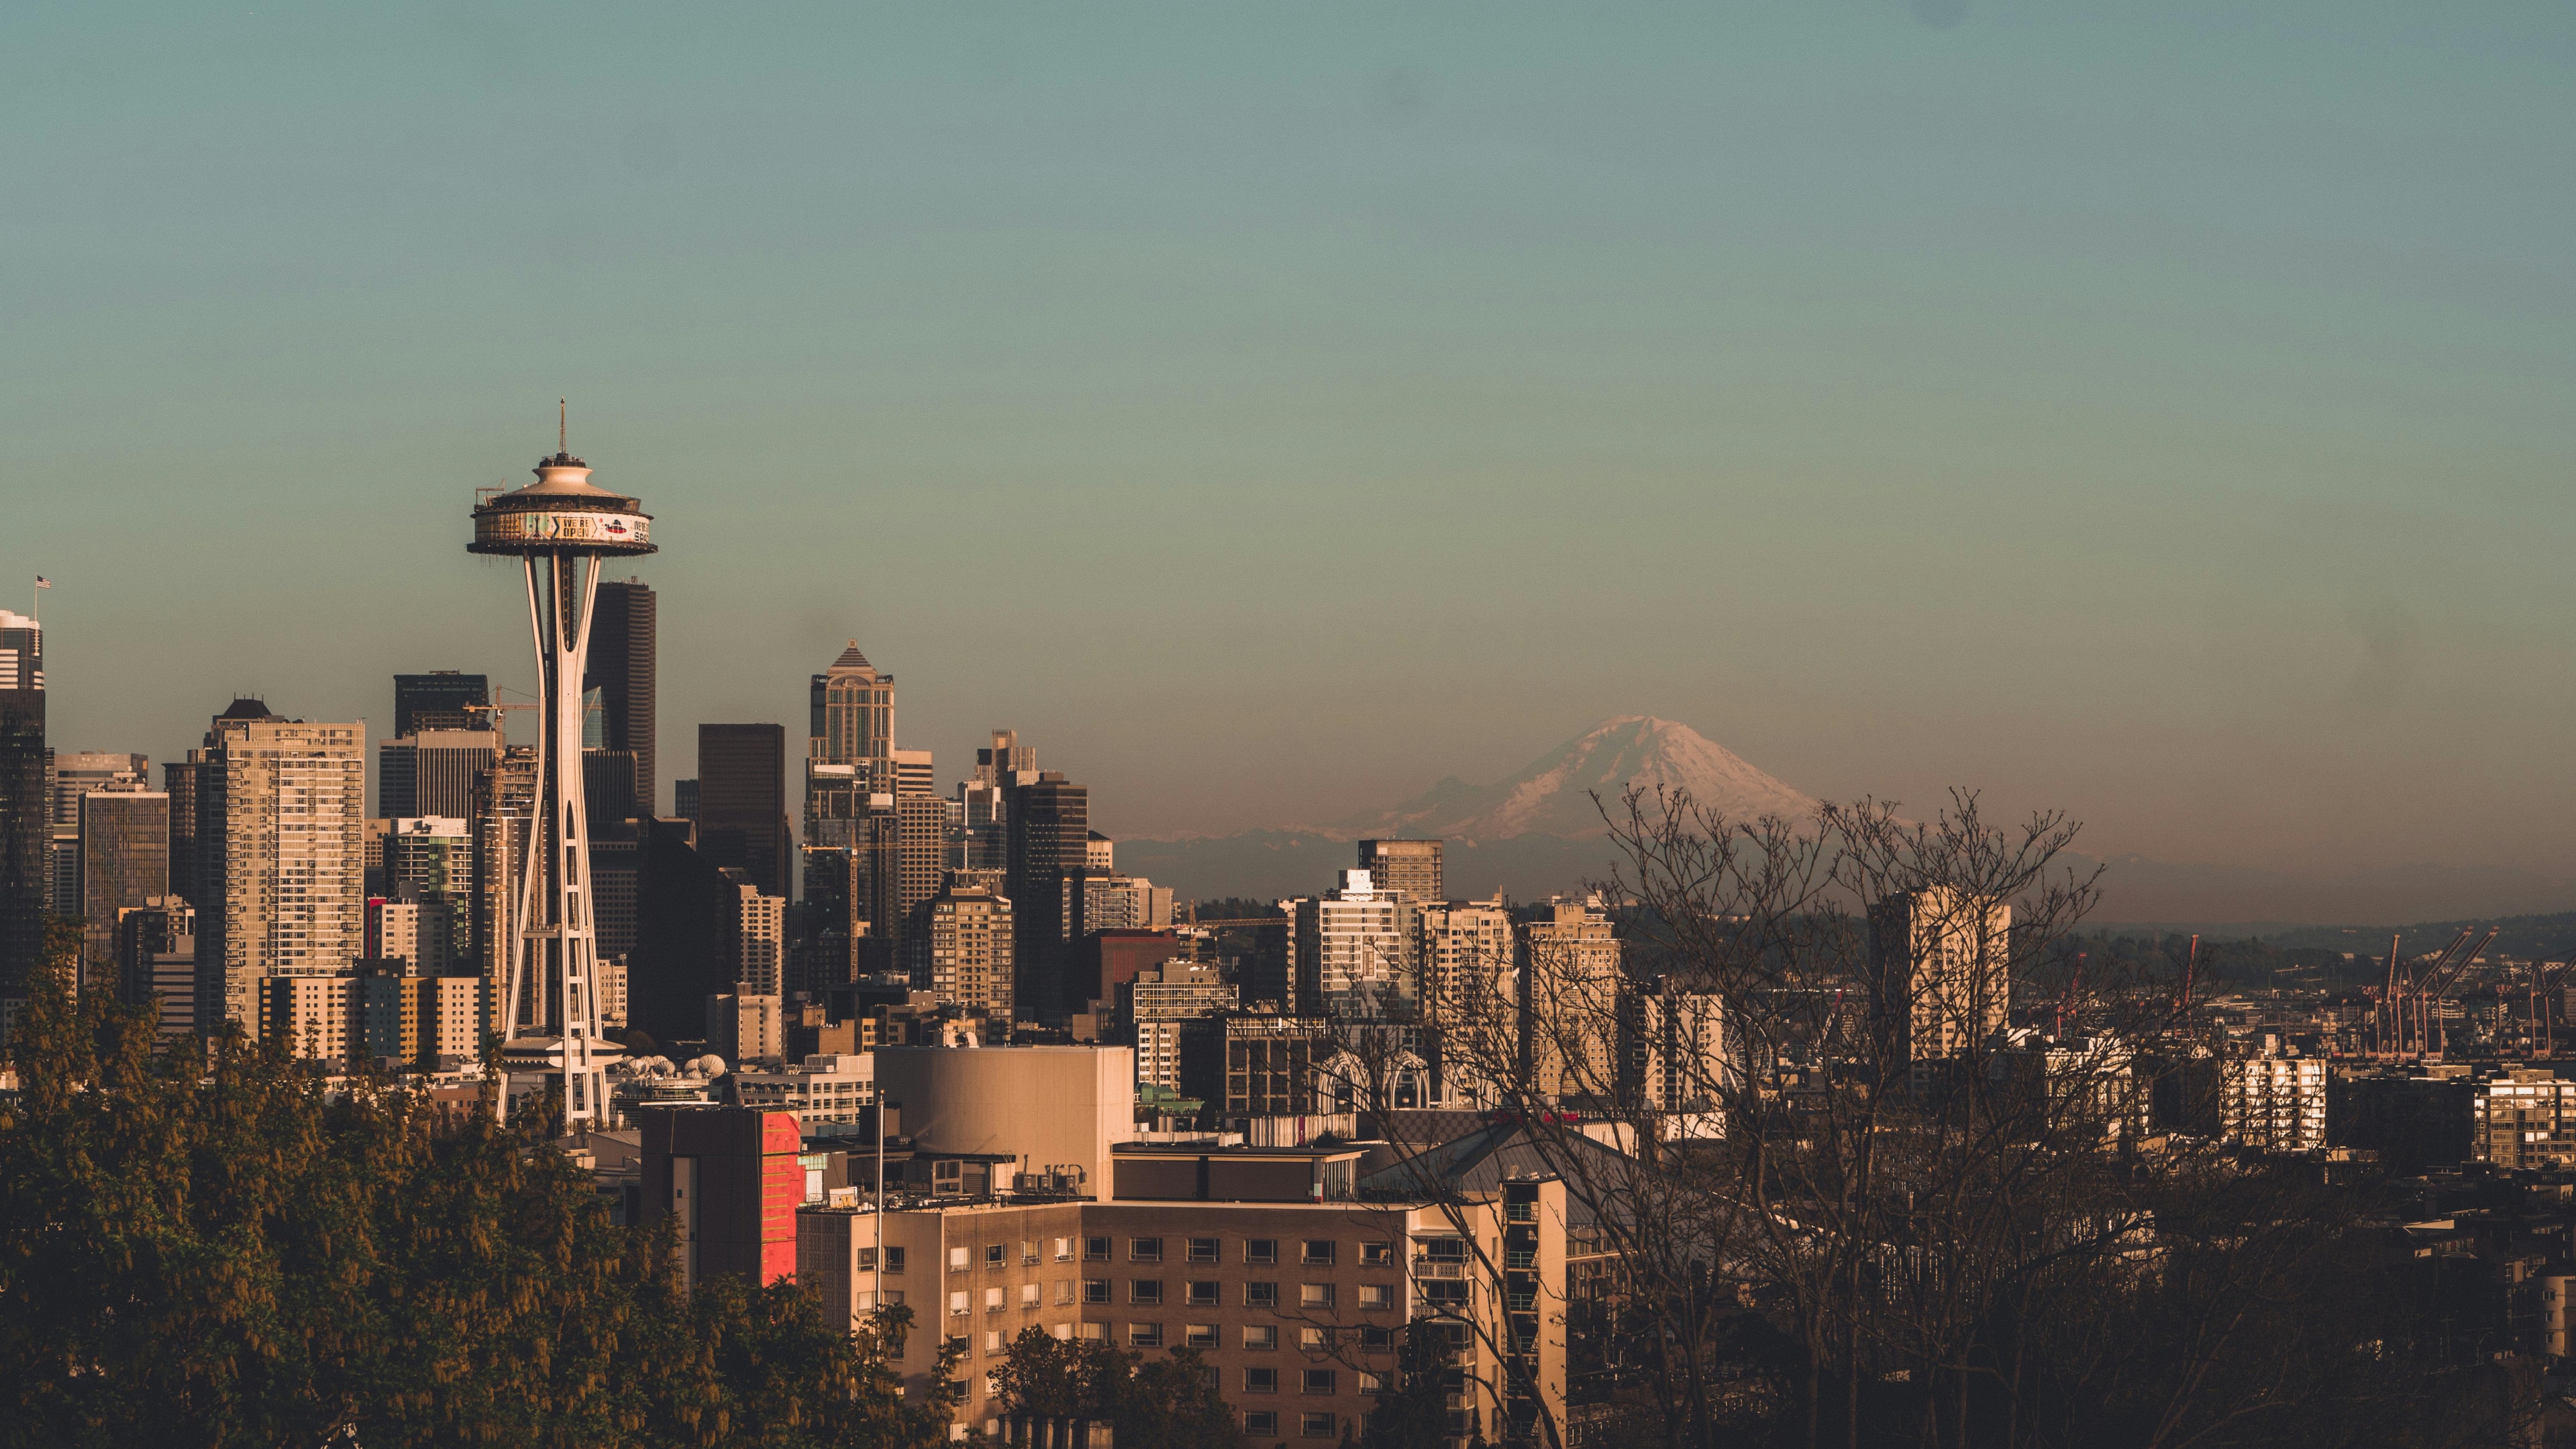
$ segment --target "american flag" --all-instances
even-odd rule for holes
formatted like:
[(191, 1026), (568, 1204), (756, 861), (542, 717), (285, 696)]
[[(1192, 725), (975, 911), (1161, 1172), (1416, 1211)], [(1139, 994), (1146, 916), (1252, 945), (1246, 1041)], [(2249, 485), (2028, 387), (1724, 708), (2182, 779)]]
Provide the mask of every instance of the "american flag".
[(43, 576), (37, 576), (35, 580), (35, 587), (39, 589), (49, 589), (51, 586), (49, 581)]

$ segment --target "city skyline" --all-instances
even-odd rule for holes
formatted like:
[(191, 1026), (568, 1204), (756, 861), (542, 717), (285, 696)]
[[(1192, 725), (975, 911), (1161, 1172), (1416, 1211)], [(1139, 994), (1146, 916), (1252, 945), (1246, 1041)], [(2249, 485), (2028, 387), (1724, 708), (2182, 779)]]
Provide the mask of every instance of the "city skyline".
[[(1803, 792), (1934, 805), (1953, 784), (2087, 821), (2086, 850), (2324, 874), (2421, 865), (2575, 876), (2563, 647), (2576, 613), (2544, 587), (2569, 524), (2548, 486), (2571, 461), (2548, 383), (2565, 364), (2567, 198), (2527, 179), (2564, 170), (2563, 25), (2336, 8), (2229, 25), (1974, 5), (1936, 26), (1896, 4), (1827, 19), (1640, 10), (1613, 27), (1533, 11), (1508, 35), (1318, 10), (1251, 36), (1140, 10), (1082, 36), (1038, 16), (844, 16), (808, 35), (663, 17), (613, 30), (617, 66), (525, 84), (585, 18), (461, 21), (423, 41), (374, 19), (177, 19), (140, 47), (79, 16), (15, 16), (5, 110), (54, 142), (18, 162), (32, 294), (17, 293), (0, 468), (27, 481), (107, 473), (111, 488), (28, 487), (0, 569), (48, 576), (55, 743), (171, 758), (235, 694), (390, 734), (390, 673), (454, 667), (531, 688), (508, 591), (451, 552), (469, 489), (513, 481), (567, 392), (573, 440), (691, 547), (639, 574), (663, 596), (660, 783), (684, 776), (697, 723), (798, 721), (803, 683), (851, 638), (907, 682), (906, 737), (939, 753), (943, 791), (992, 727), (1013, 728), (1095, 788), (1110, 834), (1159, 838), (1326, 820), (1406, 798), (1445, 776), (1493, 781), (1606, 716), (1679, 719)], [(162, 137), (184, 185), (100, 191)], [(392, 147), (417, 191), (370, 181), (367, 145)], [(204, 58), (246, 82), (239, 95), (186, 80)], [(505, 355), (491, 339), (535, 332), (564, 344)], [(853, 63), (844, 91), (801, 83)], [(365, 126), (305, 124), (357, 105)]]

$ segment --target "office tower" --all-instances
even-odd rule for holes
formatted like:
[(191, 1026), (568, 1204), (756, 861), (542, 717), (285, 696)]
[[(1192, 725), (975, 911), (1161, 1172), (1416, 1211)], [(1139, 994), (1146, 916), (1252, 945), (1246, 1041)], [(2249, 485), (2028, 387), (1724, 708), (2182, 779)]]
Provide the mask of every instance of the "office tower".
[[(536, 482), (508, 494), (478, 493), (470, 552), (521, 559), (539, 666), (535, 822), (519, 897), (528, 902), (513, 931), (501, 1010), (504, 1068), (511, 1075), (559, 1082), (566, 1128), (607, 1118), (606, 1066), (622, 1050), (602, 1038), (598, 1019), (596, 914), (582, 763), (586, 697), (599, 689), (610, 733), (606, 745), (649, 759), (650, 691), (633, 677), (638, 643), (649, 661), (650, 631), (635, 639), (633, 611), (641, 585), (603, 590), (600, 577), (610, 559), (651, 554), (650, 522), (637, 500), (592, 485), (588, 466), (559, 445), (559, 452), (535, 465)], [(631, 738), (641, 704), (647, 739)], [(592, 671), (594, 633), (598, 633), (600, 672)], [(598, 627), (608, 612), (621, 615), (618, 625)]]
[(84, 923), (83, 988), (115, 995), (118, 989), (116, 938), (120, 913), (168, 895), (169, 838), (168, 833), (169, 796), (164, 792), (102, 791), (79, 797), (77, 898)]
[(1344, 870), (1337, 888), (1298, 903), (1296, 919), (1299, 1000), (1304, 1009), (1340, 1020), (1400, 1019), (1412, 1015), (1418, 995), (1413, 956), (1414, 906), (1402, 895), (1377, 890), (1366, 870)]
[(198, 777), (201, 767), (198, 757), (203, 751), (191, 750), (186, 761), (164, 762), (164, 791), (169, 801), (169, 871), (170, 893), (194, 906), (200, 893), (200, 846), (197, 822)]
[(1061, 772), (1047, 771), (1010, 783), (1007, 791), (1006, 892), (1014, 902), (1018, 1009), (1038, 1019), (1060, 1020), (1082, 1004), (1069, 1001), (1062, 987), (1066, 943), (1078, 938), (1084, 928), (1079, 914), (1084, 901), (1076, 883), (1085, 869), (1088, 833), (1087, 788), (1067, 782)]
[(1150, 880), (1105, 870), (1087, 871), (1082, 879), (1084, 933), (1091, 934), (1106, 930), (1160, 930), (1173, 925), (1173, 893), (1170, 888), (1154, 886)]
[(853, 640), (827, 671), (811, 676), (809, 691), (809, 759), (822, 763), (850, 765), (891, 760), (894, 747), (894, 677), (873, 668)]
[(201, 1032), (218, 1033), (229, 1024), (256, 1031), (262, 1020), (261, 980), (273, 977), (315, 977), (345, 971), (363, 950), (364, 724), (317, 724), (277, 719), (251, 701), (256, 710), (219, 716), (201, 779), (198, 828), (205, 843), (207, 901), (198, 904), (199, 942), (197, 1019)]
[(194, 1030), (195, 982), (195, 913), (187, 902), (175, 896), (163, 896), (120, 911), (116, 926), (117, 956), (122, 980), (121, 999), (132, 1005), (154, 1005), (159, 1033), (165, 1037), (185, 1035)]
[(1368, 871), (1380, 891), (1402, 891), (1418, 905), (1441, 902), (1446, 900), (1443, 861), (1444, 842), (1439, 839), (1387, 839), (1359, 841), (1357, 866)]
[(1462, 1027), (1481, 1022), (1512, 1026), (1518, 998), (1513, 983), (1515, 948), (1510, 914), (1499, 896), (1485, 902), (1439, 903), (1421, 906), (1416, 918), (1416, 950), (1424, 1020), (1443, 1027)]
[(51, 837), (48, 866), (48, 911), (54, 915), (80, 917), (85, 914), (80, 884), (82, 799), (91, 792), (149, 790), (148, 761), (144, 755), (124, 752), (49, 752), (48, 787)]
[(674, 782), (674, 817), (696, 822), (700, 817), (699, 781), (695, 778), (679, 779)]
[(772, 997), (783, 996), (784, 932), (784, 899), (759, 892), (753, 885), (739, 885), (735, 932), (735, 961), (734, 982), (739, 992)]
[(1622, 944), (1596, 898), (1579, 902), (1553, 901), (1548, 916), (1521, 927), (1519, 958), (1520, 1071), (1530, 1090), (1543, 1101), (1562, 1103), (1614, 1094), (1620, 1079), (1620, 1000), (1623, 989)]
[(1001, 786), (961, 782), (958, 787), (956, 821), (951, 841), (950, 866), (957, 869), (1007, 869), (1006, 808)]
[(477, 781), (498, 756), (504, 736), (497, 730), (467, 730), (427, 730), (379, 743), (377, 813), (380, 818), (425, 817), (467, 818)]
[(470, 818), (473, 858), (473, 915), (470, 956), (456, 968), (470, 971), (485, 983), (479, 1001), (490, 1016), (488, 1030), (502, 1032), (522, 895), (521, 887), (540, 784), (536, 750), (529, 746), (510, 746), (483, 777)]
[(25, 977), (42, 960), (50, 844), (44, 681), (41, 627), (34, 619), (0, 609), (0, 998), (23, 998)]
[(658, 798), (656, 739), (657, 641), (657, 599), (652, 589), (631, 578), (625, 582), (603, 581), (598, 586), (592, 609), (591, 636), (582, 679), (585, 699), (596, 698), (600, 748), (633, 754), (635, 816), (653, 816)]
[(1873, 952), (1878, 977), (1874, 1006), (1881, 1016), (1898, 1061), (1918, 1062), (1957, 1058), (2003, 1025), (2009, 1003), (2010, 903), (1974, 897), (1945, 886), (1884, 897), (1869, 910)]
[(894, 800), (898, 868), (896, 897), (891, 904), (890, 917), (898, 926), (896, 949), (902, 949), (901, 933), (910, 927), (920, 906), (938, 893), (945, 878), (949, 819), (948, 802), (934, 795), (899, 795)]
[(1224, 982), (1215, 963), (1172, 958), (1145, 968), (1117, 988), (1118, 1031), (1134, 1047), (1137, 1084), (1163, 1087), (1176, 1093), (1181, 1090), (1180, 1041), (1189, 1023), (1238, 1008), (1238, 987)]
[(582, 757), (586, 802), (594, 835), (643, 814), (636, 786), (637, 761), (632, 751), (585, 747)]
[(394, 714), (392, 736), (403, 737), (422, 731), (460, 731), (493, 728), (488, 681), (484, 675), (449, 670), (394, 675)]
[(1096, 831), (1088, 831), (1086, 836), (1085, 855), (1085, 870), (1097, 873), (1106, 873), (1114, 870), (1114, 840)]
[(692, 1039), (704, 1030), (706, 997), (732, 991), (739, 950), (733, 939), (739, 922), (740, 887), (691, 845), (686, 824), (656, 818), (647, 825), (639, 873), (637, 941), (628, 959), (628, 1012), (630, 1026), (667, 1043)]
[(1024, 774), (1034, 776), (1037, 769), (1034, 747), (1018, 745), (1015, 731), (997, 729), (992, 732), (992, 745), (988, 748), (979, 748), (972, 778), (973, 784), (998, 787), (1018, 783), (1017, 777)]
[(790, 831), (783, 798), (785, 777), (784, 728), (777, 724), (700, 724), (698, 732), (699, 850), (720, 867), (740, 868), (763, 893), (785, 897), (789, 887)]
[(848, 985), (860, 971), (858, 946), (870, 931), (869, 909), (865, 896), (860, 852), (848, 845), (807, 845), (800, 849), (804, 895), (797, 986), (819, 998), (832, 987)]
[(915, 984), (936, 994), (939, 1003), (1005, 1022), (1013, 1017), (1015, 992), (1013, 902), (979, 886), (951, 885), (922, 903), (917, 934)]

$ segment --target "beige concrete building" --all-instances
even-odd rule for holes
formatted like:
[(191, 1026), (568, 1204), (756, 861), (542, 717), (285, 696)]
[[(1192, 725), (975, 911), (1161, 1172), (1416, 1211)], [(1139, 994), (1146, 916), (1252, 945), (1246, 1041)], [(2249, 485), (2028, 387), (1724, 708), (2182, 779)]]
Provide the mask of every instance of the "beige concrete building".
[(1339, 886), (1319, 897), (1295, 902), (1295, 961), (1299, 976), (1295, 998), (1301, 1011), (1342, 1021), (1410, 1015), (1419, 999), (1413, 940), (1415, 907), (1403, 894), (1378, 890), (1367, 870), (1343, 870)]
[(1357, 866), (1369, 872), (1378, 889), (1403, 892), (1414, 904), (1426, 906), (1445, 902), (1444, 841), (1439, 839), (1373, 839), (1358, 841)]
[(283, 1042), (287, 1051), (297, 1059), (344, 1065), (350, 1060), (355, 978), (344, 974), (333, 976), (269, 976), (260, 981), (259, 1035), (263, 1040)]
[(1522, 1071), (1533, 1092), (1543, 1100), (1565, 1103), (1617, 1095), (1623, 1069), (1621, 1015), (1624, 987), (1621, 944), (1597, 899), (1580, 902), (1555, 901), (1547, 918), (1522, 926), (1519, 956)]
[(859, 1122), (874, 1099), (873, 1055), (863, 1052), (854, 1054), (812, 1054), (800, 1061), (775, 1068), (746, 1067), (730, 1075), (737, 1104), (744, 1107), (796, 1112), (801, 1124)]
[(2012, 910), (2010, 903), (1975, 899), (1943, 886), (1887, 897), (1870, 908), (1873, 948), (1880, 976), (1877, 1009), (1894, 1023), (1897, 1048), (1906, 1061), (1932, 1061), (1960, 1056), (2004, 1025), (2011, 995), (2008, 975)]
[(364, 948), (365, 725), (314, 724), (276, 719), (219, 718), (200, 780), (200, 834), (207, 838), (208, 900), (199, 903), (199, 1030), (218, 1031), (227, 1022), (258, 1031), (263, 1007), (258, 982), (267, 977), (331, 976), (349, 970)]
[[(2472, 1100), (2472, 1158), (2504, 1168), (2564, 1168), (2576, 1165), (2576, 1080), (2560, 1080), (2549, 1069), (2514, 1069), (2474, 1085)], [(2322, 1142), (2322, 1077), (2318, 1085), (2320, 1146)]]
[(927, 966), (927, 977), (914, 976), (915, 984), (926, 984), (938, 1001), (1007, 1022), (1014, 1016), (1015, 956), (1013, 901), (986, 887), (953, 882), (921, 906), (922, 929), (919, 950)]

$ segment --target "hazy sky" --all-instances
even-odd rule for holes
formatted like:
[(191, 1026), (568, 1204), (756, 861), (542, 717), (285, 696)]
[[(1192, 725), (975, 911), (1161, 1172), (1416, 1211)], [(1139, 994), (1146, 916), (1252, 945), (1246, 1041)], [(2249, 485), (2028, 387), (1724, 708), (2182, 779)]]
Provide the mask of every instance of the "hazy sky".
[(2564, 5), (1560, 4), (72, 6), (0, 6), (0, 581), (8, 608), (43, 571), (56, 744), (176, 754), (237, 690), (295, 716), (389, 721), (392, 671), (461, 666), (525, 687), (532, 674), (515, 576), (462, 551), (473, 487), (525, 481), (569, 395), (574, 449), (658, 516), (665, 779), (690, 773), (698, 720), (781, 719), (801, 738), (804, 680), (852, 636), (901, 682), (898, 736), (960, 775), (980, 730), (1008, 724), (1094, 791), (1096, 821), (1130, 836), (1320, 819), (1405, 796), (1448, 773), (1489, 781), (1614, 712), (1679, 718), (1806, 791), (1928, 801), (1953, 782), (2076, 812), (2095, 851), (2322, 871), (2414, 861), (2572, 868), (2576, 498), (2576, 10)]

